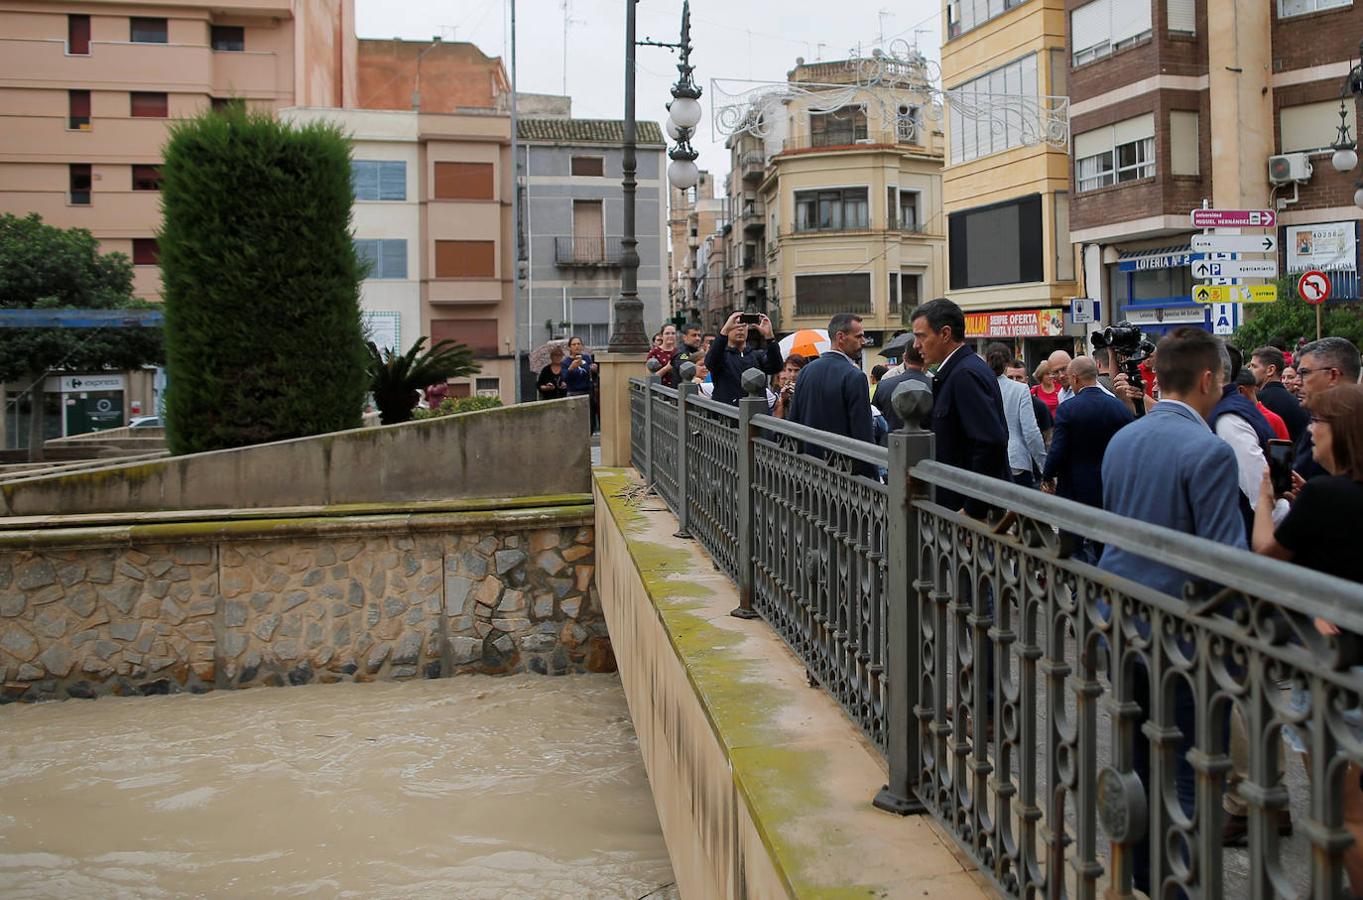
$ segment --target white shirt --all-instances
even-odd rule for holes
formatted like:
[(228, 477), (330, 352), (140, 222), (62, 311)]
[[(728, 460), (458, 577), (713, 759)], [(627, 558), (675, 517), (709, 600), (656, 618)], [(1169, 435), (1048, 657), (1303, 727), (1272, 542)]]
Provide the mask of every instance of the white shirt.
[[(1078, 395), (1072, 388), (1067, 386), (1062, 388), (1059, 394), (1057, 402), (1057, 406)], [(1093, 384), (1108, 395), (1115, 398), (1115, 394), (1111, 391), (1099, 381)]]
[[(1253, 427), (1240, 416), (1232, 414), (1223, 414), (1216, 420), (1214, 432), (1234, 450), (1237, 461), (1239, 474), (1239, 487), (1248, 500), (1251, 509), (1257, 508), (1263, 475), (1268, 466), (1256, 432)], [(1285, 517), (1289, 509), (1288, 502), (1279, 498), (1275, 503), (1273, 511), (1273, 520), (1276, 525)]]
[(962, 344), (946, 356), (938, 367), (938, 371), (945, 367), (953, 356), (965, 348), (966, 344)]

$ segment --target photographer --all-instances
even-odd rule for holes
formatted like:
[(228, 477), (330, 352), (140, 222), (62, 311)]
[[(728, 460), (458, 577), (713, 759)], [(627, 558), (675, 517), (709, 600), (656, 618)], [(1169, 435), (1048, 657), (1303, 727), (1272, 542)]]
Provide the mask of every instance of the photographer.
[[(749, 368), (756, 368), (768, 375), (773, 375), (782, 370), (783, 360), (779, 346), (773, 339), (772, 324), (766, 315), (753, 313), (737, 312), (729, 317), (705, 356), (705, 362), (714, 384), (713, 398), (719, 402), (735, 405), (744, 395), (741, 383), (742, 373)], [(757, 330), (760, 339), (751, 348), (748, 343), (751, 327)]]
[(772, 415), (778, 418), (787, 418), (794, 396), (796, 382), (799, 374), (808, 361), (802, 354), (794, 353), (785, 358), (782, 370), (774, 377), (774, 385), (777, 394), (777, 398)]
[(1106, 393), (1119, 399), (1138, 417), (1146, 413), (1146, 399), (1149, 395), (1147, 379), (1151, 375), (1145, 364), (1154, 357), (1155, 348), (1138, 327), (1124, 321), (1091, 335), (1091, 341), (1096, 357), (1107, 355), (1109, 370), (1112, 376), (1110, 390), (1100, 380), (1097, 386)]

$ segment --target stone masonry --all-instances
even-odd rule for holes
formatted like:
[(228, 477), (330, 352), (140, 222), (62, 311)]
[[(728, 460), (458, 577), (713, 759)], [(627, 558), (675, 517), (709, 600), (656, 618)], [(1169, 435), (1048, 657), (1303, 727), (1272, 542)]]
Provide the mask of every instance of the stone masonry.
[(488, 525), (495, 513), (474, 530), (393, 527), (339, 528), (290, 537), (287, 519), (270, 532), (272, 539), (236, 539), (107, 547), (64, 547), (49, 537), (26, 548), (0, 549), (0, 701), (39, 699), (356, 680), (430, 678), (459, 673), (612, 671), (614, 663), (594, 584), (593, 534), (589, 516), (556, 516), (551, 523)]

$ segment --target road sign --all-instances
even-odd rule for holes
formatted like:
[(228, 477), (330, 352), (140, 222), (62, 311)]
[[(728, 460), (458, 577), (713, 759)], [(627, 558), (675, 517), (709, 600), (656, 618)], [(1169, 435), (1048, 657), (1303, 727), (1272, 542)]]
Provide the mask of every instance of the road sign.
[(1073, 324), (1085, 324), (1095, 322), (1098, 316), (1097, 312), (1098, 300), (1089, 298), (1071, 298), (1071, 320)]
[(1212, 313), (1213, 333), (1219, 335), (1229, 335), (1233, 334), (1240, 321), (1240, 305), (1233, 303), (1218, 303), (1213, 305)]
[(1192, 276), (1197, 279), (1255, 277), (1269, 278), (1276, 277), (1278, 273), (1277, 260), (1247, 260), (1225, 261), (1200, 260), (1192, 263)]
[(1195, 302), (1202, 303), (1265, 303), (1277, 301), (1277, 285), (1194, 285), (1192, 297)]
[(1276, 226), (1276, 214), (1271, 210), (1235, 210), (1198, 208), (1190, 211), (1192, 226), (1203, 228), (1234, 227), (1263, 227), (1268, 228)]
[(1307, 303), (1312, 305), (1321, 304), (1330, 297), (1332, 289), (1331, 282), (1327, 274), (1319, 270), (1310, 270), (1302, 274), (1298, 282), (1297, 289), (1299, 296)]
[(1277, 239), (1275, 235), (1246, 235), (1204, 234), (1191, 237), (1191, 250), (1195, 252), (1247, 252), (1270, 253), (1277, 252)]

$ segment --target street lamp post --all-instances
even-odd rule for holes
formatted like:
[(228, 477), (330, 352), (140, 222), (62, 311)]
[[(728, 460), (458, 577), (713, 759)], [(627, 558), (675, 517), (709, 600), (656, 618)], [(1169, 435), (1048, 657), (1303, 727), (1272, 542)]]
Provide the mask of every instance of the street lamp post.
[[(1357, 145), (1350, 135), (1347, 119), (1346, 97), (1350, 103), (1358, 96), (1363, 94), (1363, 42), (1359, 44), (1360, 63), (1353, 66), (1345, 78), (1340, 90), (1339, 123), (1336, 140), (1332, 147), (1334, 151), (1331, 161), (1332, 167), (1337, 171), (1343, 173), (1353, 170), (1358, 162)], [(1363, 178), (1355, 183), (1354, 202), (1356, 206), (1363, 207)]]
[(681, 58), (678, 67), (681, 76), (673, 88), (667, 132), (679, 144), (669, 152), (668, 178), (674, 186), (685, 189), (695, 184), (699, 175), (695, 160), (699, 154), (690, 147), (689, 140), (700, 120), (700, 88), (694, 84), (690, 62), (689, 1), (683, 4), (681, 39), (676, 44), (636, 39), (636, 0), (626, 0), (625, 118), (622, 166), (623, 220), (621, 291), (614, 304), (614, 321), (608, 347), (611, 353), (645, 354), (650, 346), (643, 324), (643, 305), (638, 296), (638, 273), (639, 261), (635, 209), (637, 161), (636, 141), (637, 129), (635, 104), (636, 82), (636, 50), (638, 46), (656, 46), (679, 50)]

